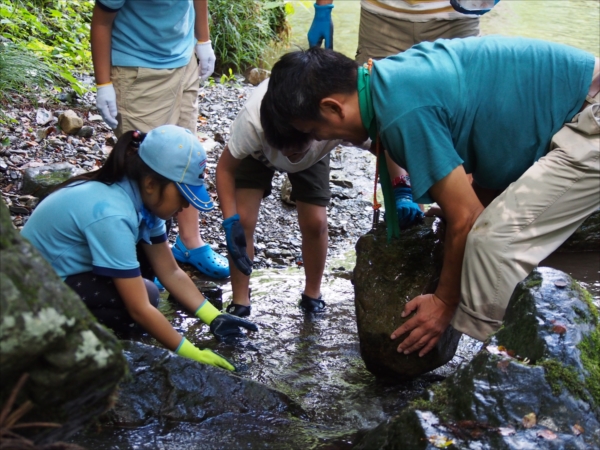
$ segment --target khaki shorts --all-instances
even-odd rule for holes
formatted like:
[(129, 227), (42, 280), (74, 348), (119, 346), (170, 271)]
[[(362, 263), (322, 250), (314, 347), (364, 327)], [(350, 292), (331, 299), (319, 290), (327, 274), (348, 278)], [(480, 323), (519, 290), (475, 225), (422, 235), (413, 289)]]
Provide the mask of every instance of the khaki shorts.
[(374, 14), (361, 8), (361, 14), (359, 30), (359, 41), (355, 61), (360, 64), (367, 62), (369, 58), (376, 60), (405, 51), (414, 45), (424, 41), (433, 41), (440, 38), (461, 38), (479, 35), (479, 18), (470, 18), (450, 20), (432, 20), (425, 22), (416, 22)]
[[(331, 191), (329, 185), (329, 168), (330, 156), (326, 155), (325, 157), (307, 169), (297, 172), (288, 174), (292, 189), (290, 197), (293, 201), (298, 201), (319, 206), (328, 206), (331, 196)], [(264, 191), (263, 198), (271, 194), (272, 184), (272, 180), (275, 170), (267, 166), (251, 156), (247, 156), (241, 163), (236, 172), (235, 177), (236, 189), (259, 189)]]
[(517, 284), (525, 278), (538, 264), (560, 246), (600, 205), (600, 103), (587, 107), (553, 137), (550, 152), (540, 159), (493, 201), (477, 219), (467, 238), (462, 269), (461, 286), (461, 301), (451, 324), (458, 330), (482, 341), (500, 327), (508, 303)]
[(118, 114), (118, 125), (115, 133), (119, 138), (125, 131), (136, 130), (146, 133), (159, 126), (167, 124), (174, 124), (186, 128), (195, 133), (197, 128), (199, 80), (197, 59), (193, 56), (187, 66), (174, 69), (154, 69), (139, 67), (130, 67), (112, 66), (111, 71), (111, 79), (116, 91)]

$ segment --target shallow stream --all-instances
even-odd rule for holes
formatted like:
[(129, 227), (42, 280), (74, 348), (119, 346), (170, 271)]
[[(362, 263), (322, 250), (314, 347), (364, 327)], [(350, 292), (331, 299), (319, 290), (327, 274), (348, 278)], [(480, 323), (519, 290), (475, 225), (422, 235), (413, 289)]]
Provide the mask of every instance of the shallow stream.
[[(372, 428), (393, 415), (411, 399), (421, 394), (427, 387), (451, 373), (461, 362), (469, 360), (482, 344), (464, 336), (456, 356), (449, 364), (412, 382), (395, 384), (378, 380), (365, 369), (360, 357), (354, 309), (353, 287), (350, 278), (355, 259), (354, 252), (355, 236), (351, 236), (329, 254), (322, 292), (327, 305), (325, 313), (307, 317), (296, 306), (303, 288), (303, 271), (298, 268), (272, 269), (255, 271), (252, 276), (253, 321), (261, 328), (242, 346), (235, 349), (216, 343), (206, 328), (179, 312), (171, 313), (175, 326), (199, 347), (216, 349), (245, 369), (240, 375), (282, 391), (298, 403), (305, 412), (302, 417), (289, 421), (274, 417), (249, 417), (233, 422), (224, 417), (195, 424), (151, 423), (145, 427), (132, 429), (102, 428), (77, 437), (76, 442), (90, 449), (227, 449), (232, 448), (313, 449), (349, 449), (362, 431)], [(599, 2), (582, 0), (512, 1), (504, 0), (481, 21), (483, 34), (497, 33), (545, 38), (577, 46), (599, 54)], [(600, 253), (552, 255), (544, 264), (567, 272), (583, 283), (593, 295), (595, 304), (600, 307)], [(334, 12), (336, 49), (352, 57), (356, 50), (360, 2), (336, 0)], [(312, 19), (312, 2), (293, 1), (296, 12), (291, 18), (293, 43), (304, 47), (308, 28)], [(355, 187), (360, 193), (359, 200), (370, 201), (371, 177), (356, 169)], [(349, 149), (345, 163), (351, 173), (353, 165), (368, 160), (371, 156)], [(222, 299), (226, 304), (231, 298), (230, 284), (222, 284)], [(360, 219), (365, 233), (370, 227), (369, 220)]]

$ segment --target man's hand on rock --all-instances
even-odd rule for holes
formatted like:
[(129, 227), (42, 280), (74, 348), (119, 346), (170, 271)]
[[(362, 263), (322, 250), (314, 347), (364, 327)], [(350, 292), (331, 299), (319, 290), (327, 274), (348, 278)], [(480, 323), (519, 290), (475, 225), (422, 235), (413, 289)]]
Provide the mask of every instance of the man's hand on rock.
[(428, 353), (436, 344), (442, 334), (448, 326), (453, 316), (456, 309), (456, 305), (449, 305), (433, 294), (427, 294), (416, 297), (406, 304), (402, 313), (402, 317), (406, 317), (410, 314), (416, 311), (416, 314), (408, 320), (391, 334), (391, 339), (395, 339), (406, 333), (410, 333), (398, 347), (398, 352), (406, 354), (419, 350), (419, 356), (421, 357)]

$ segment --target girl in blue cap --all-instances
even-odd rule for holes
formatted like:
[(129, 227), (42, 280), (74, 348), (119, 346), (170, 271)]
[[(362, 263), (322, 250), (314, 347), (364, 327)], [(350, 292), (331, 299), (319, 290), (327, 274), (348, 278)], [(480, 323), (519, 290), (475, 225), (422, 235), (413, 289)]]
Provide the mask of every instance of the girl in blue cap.
[[(137, 323), (166, 347), (182, 356), (230, 370), (236, 370), (230, 362), (209, 350), (198, 349), (178, 333), (157, 308), (160, 293), (152, 281), (154, 274), (179, 302), (209, 326), (215, 336), (223, 338), (241, 334), (240, 327), (257, 332), (253, 323), (220, 312), (205, 299), (188, 276), (179, 268), (168, 245), (165, 221), (190, 205), (200, 209), (210, 199), (204, 187), (205, 153), (197, 138), (188, 130), (174, 125), (157, 127), (146, 135), (136, 131), (127, 132), (121, 137), (104, 165), (98, 170), (75, 177), (62, 184), (37, 207), (22, 230), (22, 235), (32, 243), (65, 281), (80, 297), (100, 322), (117, 331), (129, 329)], [(137, 251), (146, 257), (149, 267), (139, 263)]]

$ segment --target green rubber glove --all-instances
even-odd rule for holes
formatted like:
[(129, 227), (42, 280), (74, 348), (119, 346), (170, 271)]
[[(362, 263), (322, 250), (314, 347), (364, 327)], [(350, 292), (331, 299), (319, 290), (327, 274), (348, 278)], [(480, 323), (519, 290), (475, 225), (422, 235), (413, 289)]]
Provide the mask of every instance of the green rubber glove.
[(208, 364), (217, 367), (232, 371), (237, 371), (236, 367), (229, 361), (225, 358), (208, 349), (200, 350), (192, 344), (185, 338), (184, 337), (175, 352), (180, 356), (188, 358), (204, 364)]

